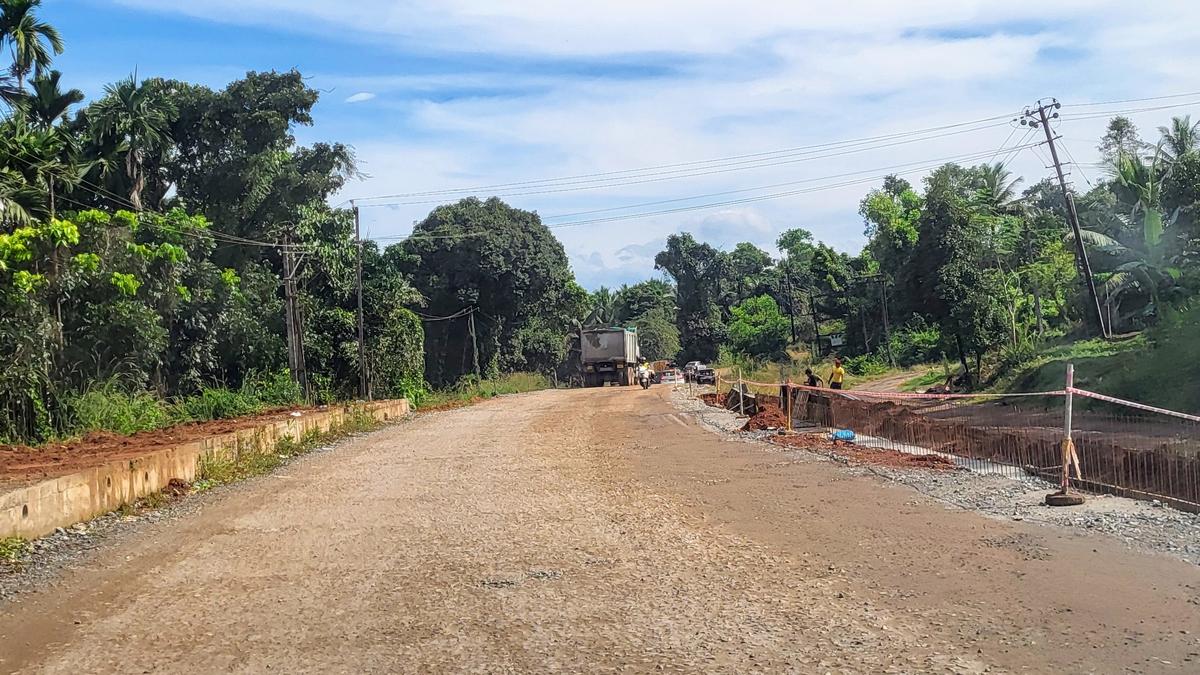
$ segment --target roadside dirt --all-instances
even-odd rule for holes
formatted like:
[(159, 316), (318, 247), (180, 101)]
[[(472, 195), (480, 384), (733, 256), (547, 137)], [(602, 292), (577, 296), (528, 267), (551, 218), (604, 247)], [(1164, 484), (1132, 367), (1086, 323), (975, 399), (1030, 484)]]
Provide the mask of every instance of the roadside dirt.
[(45, 672), (525, 672), (568, 671), (701, 672), (1194, 672), (1200, 653), (1200, 571), (1182, 561), (1127, 552), (1116, 540), (953, 511), (906, 488), (851, 474), (843, 467), (806, 453), (726, 438), (699, 427), (663, 399), (668, 387), (538, 392), (415, 419), (297, 462), (278, 475), (264, 477), (173, 521), (156, 523), (106, 546), (48, 588), (0, 608), (0, 671)]
[(241, 418), (186, 424), (159, 430), (141, 432), (128, 436), (105, 432), (92, 432), (78, 439), (36, 447), (0, 445), (0, 488), (68, 474), (83, 469), (101, 465), (111, 461), (133, 458), (181, 444), (285, 419), (295, 412), (306, 413), (313, 409), (291, 408)]

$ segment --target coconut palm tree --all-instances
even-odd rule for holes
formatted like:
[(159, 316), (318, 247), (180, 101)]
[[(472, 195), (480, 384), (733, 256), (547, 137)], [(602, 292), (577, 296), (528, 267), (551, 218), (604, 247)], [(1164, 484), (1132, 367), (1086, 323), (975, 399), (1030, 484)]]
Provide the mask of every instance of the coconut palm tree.
[(617, 297), (609, 288), (601, 286), (598, 290), (591, 294), (589, 299), (590, 309), (588, 316), (584, 319), (584, 325), (589, 327), (602, 326), (613, 326), (617, 321)]
[(1024, 179), (1019, 177), (1014, 179), (1003, 163), (997, 162), (993, 164), (984, 164), (979, 168), (982, 186), (977, 193), (977, 199), (982, 205), (999, 214), (1012, 212), (1018, 197), (1017, 189)]
[(1181, 117), (1173, 117), (1171, 127), (1161, 126), (1158, 129), (1161, 135), (1160, 145), (1164, 154), (1169, 160), (1176, 160), (1200, 147), (1200, 122), (1192, 124), (1188, 115)]
[(55, 69), (47, 74), (38, 75), (31, 80), (32, 91), (21, 99), (18, 105), (33, 125), (42, 129), (49, 129), (60, 121), (65, 119), (70, 108), (84, 101), (84, 94), (78, 88), (62, 92), (59, 82), (62, 74)]
[(1090, 230), (1081, 230), (1082, 241), (1101, 253), (1112, 263), (1109, 277), (1101, 289), (1110, 310), (1120, 305), (1122, 298), (1131, 292), (1143, 293), (1149, 301), (1132, 312), (1149, 316), (1157, 312), (1162, 294), (1176, 289), (1181, 272), (1170, 253), (1168, 245), (1172, 228), (1178, 219), (1179, 209), (1167, 217), (1162, 211), (1162, 185), (1169, 172), (1169, 165), (1162, 148), (1158, 146), (1148, 162), (1133, 154), (1120, 154), (1112, 171), (1115, 184), (1126, 197), (1130, 212), (1117, 214), (1127, 230), (1138, 234), (1138, 240), (1127, 243), (1108, 235)]
[(145, 165), (154, 153), (161, 152), (169, 140), (170, 117), (174, 113), (170, 103), (154, 88), (144, 83), (138, 83), (134, 75), (105, 87), (106, 95), (88, 109), (88, 117), (93, 127), (93, 135), (107, 145), (115, 148), (123, 158), (124, 169), (129, 185), (129, 200), (136, 210), (143, 210), (142, 195), (146, 184)]
[(17, 82), (17, 88), (23, 90), (26, 78), (30, 72), (41, 73), (52, 62), (52, 54), (57, 55), (63, 53), (63, 42), (56, 28), (49, 24), (38, 19), (35, 12), (41, 6), (41, 0), (0, 0), (0, 45), (4, 42), (8, 43), (12, 60), (11, 71)]

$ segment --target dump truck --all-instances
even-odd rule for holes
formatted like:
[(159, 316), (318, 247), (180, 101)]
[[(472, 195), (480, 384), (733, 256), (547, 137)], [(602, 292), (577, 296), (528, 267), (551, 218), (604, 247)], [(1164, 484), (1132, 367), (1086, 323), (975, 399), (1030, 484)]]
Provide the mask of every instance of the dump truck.
[(581, 354), (585, 387), (597, 387), (612, 383), (622, 386), (634, 385), (636, 368), (640, 357), (637, 332), (627, 328), (601, 328), (586, 330), (582, 332)]

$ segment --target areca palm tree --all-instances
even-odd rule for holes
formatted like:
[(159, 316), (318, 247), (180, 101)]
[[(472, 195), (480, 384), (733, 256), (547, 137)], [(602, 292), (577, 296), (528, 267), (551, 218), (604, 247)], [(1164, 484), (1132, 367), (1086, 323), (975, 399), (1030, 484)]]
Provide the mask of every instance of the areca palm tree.
[(0, 0), (0, 43), (4, 42), (8, 43), (12, 60), (11, 71), (17, 82), (17, 89), (24, 89), (25, 79), (30, 72), (40, 73), (51, 64), (52, 56), (63, 53), (63, 42), (56, 28), (36, 17), (36, 10), (41, 6), (41, 0)]
[(65, 118), (70, 108), (84, 101), (84, 93), (76, 88), (63, 92), (60, 87), (61, 72), (55, 70), (45, 74), (37, 76), (31, 81), (32, 91), (21, 99), (19, 106), (34, 125), (42, 129), (48, 129)]
[(145, 164), (154, 153), (161, 152), (169, 140), (169, 125), (173, 109), (167, 100), (158, 94), (158, 90), (137, 81), (134, 75), (105, 87), (106, 96), (89, 108), (89, 118), (96, 136), (123, 157), (124, 171), (129, 183), (129, 200), (137, 210), (143, 210), (142, 196), (146, 183)]
[(1173, 117), (1171, 127), (1161, 126), (1158, 129), (1162, 137), (1160, 143), (1164, 154), (1171, 160), (1176, 160), (1200, 147), (1200, 122), (1193, 124), (1189, 116)]

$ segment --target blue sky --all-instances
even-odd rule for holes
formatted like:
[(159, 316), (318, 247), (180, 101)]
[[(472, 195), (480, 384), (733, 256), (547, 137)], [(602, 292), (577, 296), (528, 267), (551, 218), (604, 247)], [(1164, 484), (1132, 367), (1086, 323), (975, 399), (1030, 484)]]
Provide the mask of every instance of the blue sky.
[[(840, 3), (689, 0), (611, 0), (602, 4), (539, 0), (511, 3), (477, 0), (192, 0), (47, 0), (44, 15), (61, 29), (69, 49), (57, 62), (66, 82), (96, 96), (104, 84), (132, 73), (185, 79), (218, 87), (250, 70), (299, 68), (322, 93), (314, 127), (299, 131), (301, 141), (332, 140), (353, 145), (368, 176), (336, 199), (453, 189), (635, 169), (882, 135), (1010, 114), (1046, 95), (1074, 104), (1200, 91), (1195, 32), (1180, 27), (1200, 25), (1200, 3), (1177, 0), (1063, 0), (1049, 5), (972, 0), (844, 0)], [(685, 230), (722, 247), (750, 240), (770, 251), (780, 230), (801, 226), (838, 248), (855, 251), (864, 243), (857, 203), (888, 167), (903, 166), (913, 182), (941, 158), (971, 155), (985, 159), (1022, 136), (1003, 123), (961, 129), (962, 133), (811, 158), (777, 155), (790, 161), (741, 162), (734, 170), (685, 172), (687, 176), (586, 190), (496, 189), (516, 206), (539, 211), (552, 225), (821, 187), (787, 197), (556, 229), (584, 286), (615, 285), (654, 276), (653, 256), (669, 233)], [(1095, 145), (1105, 120), (1088, 114), (1154, 103), (1066, 108), (1059, 132), (1082, 169), (1073, 170), (1074, 181), (1096, 180)], [(433, 206), (430, 196), (364, 202), (363, 223), (371, 236), (400, 237)], [(1132, 114), (1146, 136), (1175, 113), (1200, 117), (1200, 105)], [(1027, 149), (1012, 156), (1011, 168), (1032, 183), (1049, 173), (1041, 158)], [(738, 190), (738, 194), (623, 210), (618, 207)], [(1168, 105), (1200, 101), (1200, 95), (1162, 101)], [(604, 209), (601, 214), (552, 218)]]

